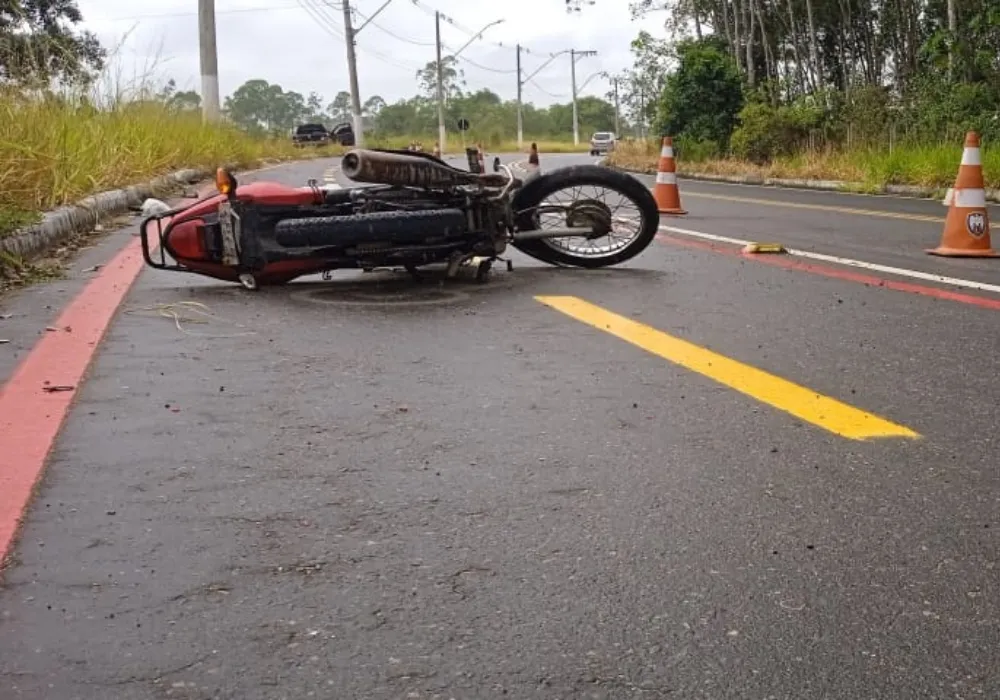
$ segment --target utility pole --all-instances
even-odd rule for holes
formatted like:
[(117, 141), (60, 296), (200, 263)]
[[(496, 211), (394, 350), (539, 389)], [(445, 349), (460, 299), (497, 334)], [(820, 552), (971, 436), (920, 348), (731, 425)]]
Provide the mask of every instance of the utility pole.
[(618, 77), (613, 77), (612, 81), (614, 93), (615, 121), (615, 131), (616, 137), (621, 137), (620, 126), (620, 108), (618, 86)]
[(646, 110), (645, 89), (643, 85), (640, 89), (640, 116), (638, 126), (639, 131), (638, 135), (640, 139), (645, 138)]
[(364, 130), (358, 82), (356, 54), (355, 49), (355, 32), (352, 24), (351, 9), (349, 0), (342, 0), (343, 4), (344, 25), (350, 86), (352, 118), (356, 147), (364, 147)]
[(571, 60), (571, 72), (572, 96), (574, 144), (579, 146), (579, 130), (577, 100), (576, 71), (575, 70), (577, 57), (596, 56), (597, 52), (592, 50), (584, 51), (579, 51), (572, 49), (570, 50)]
[(957, 17), (955, 4), (955, 0), (947, 0), (947, 14), (949, 34), (948, 47), (948, 63), (949, 81), (954, 80), (954, 58), (957, 29)]
[(572, 96), (572, 106), (573, 128), (574, 144), (579, 146), (579, 128), (578, 119), (577, 96), (576, 73), (575, 69), (576, 63), (576, 50), (570, 49), (571, 61), (571, 74)]
[[(549, 58), (531, 74), (526, 77), (522, 80), (520, 76), (521, 74), (520, 56), (521, 52), (521, 48), (518, 44), (518, 62), (518, 118), (519, 146), (523, 145), (522, 127), (523, 123), (522, 118), (522, 106), (521, 102), (522, 92), (522, 86), (530, 81), (556, 58), (567, 53), (571, 53), (571, 50), (562, 50), (558, 52), (550, 54)], [(575, 68), (574, 70), (574, 86), (575, 84)]]
[(521, 69), (521, 45), (517, 43), (517, 141), (519, 150), (523, 149), (523, 125), (522, 102), (522, 82), (521, 78), (522, 74)]
[(207, 121), (215, 121), (219, 119), (220, 113), (220, 103), (215, 18), (215, 0), (198, 0), (201, 83), (202, 91), (203, 119)]
[(437, 85), (438, 129), (439, 133), (438, 137), (440, 149), (443, 155), (446, 149), (446, 129), (444, 117), (443, 63), (442, 65), (440, 22), (440, 12), (435, 10), (436, 31)]

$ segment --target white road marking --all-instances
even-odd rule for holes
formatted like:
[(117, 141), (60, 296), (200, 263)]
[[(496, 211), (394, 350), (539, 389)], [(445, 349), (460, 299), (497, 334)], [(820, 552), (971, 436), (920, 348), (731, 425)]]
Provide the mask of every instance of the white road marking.
[[(787, 253), (798, 257), (905, 277), (1000, 294), (1000, 285), (991, 284), (923, 272), (904, 268), (900, 268), (792, 248), (786, 248)], [(741, 247), (751, 243), (752, 241), (663, 225), (660, 225), (659, 230), (696, 238), (735, 245)]]
[(343, 189), (337, 180), (336, 175), (339, 169), (338, 165), (330, 168), (323, 172), (324, 186), (325, 189), (336, 190)]

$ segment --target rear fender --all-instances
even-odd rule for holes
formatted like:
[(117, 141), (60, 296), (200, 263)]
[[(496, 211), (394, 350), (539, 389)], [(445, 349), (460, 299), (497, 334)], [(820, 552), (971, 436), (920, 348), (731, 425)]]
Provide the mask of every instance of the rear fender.
[[(238, 186), (235, 196), (231, 199), (222, 194), (212, 195), (187, 206), (152, 217), (143, 222), (141, 229), (144, 256), (149, 266), (173, 269), (163, 256), (164, 252), (183, 266), (190, 267), (192, 263), (210, 262), (217, 263), (220, 257), (220, 251), (214, 249), (207, 233), (207, 228), (219, 225), (219, 211), (229, 202), (237, 211), (246, 207), (261, 206), (291, 207), (320, 205), (323, 201), (323, 193), (314, 187), (293, 187), (270, 181), (263, 181)], [(152, 260), (148, 231), (152, 225), (158, 231), (156, 238), (160, 248), (159, 261)], [(231, 265), (236, 264), (230, 255), (222, 257)]]

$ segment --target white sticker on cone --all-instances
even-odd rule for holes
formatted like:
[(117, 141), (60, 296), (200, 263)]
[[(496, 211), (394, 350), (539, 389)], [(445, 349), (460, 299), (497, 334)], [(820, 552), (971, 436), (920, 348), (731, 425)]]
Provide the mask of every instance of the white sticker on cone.
[(986, 216), (981, 212), (972, 212), (967, 215), (966, 220), (966, 226), (969, 234), (977, 238), (982, 237), (986, 231)]

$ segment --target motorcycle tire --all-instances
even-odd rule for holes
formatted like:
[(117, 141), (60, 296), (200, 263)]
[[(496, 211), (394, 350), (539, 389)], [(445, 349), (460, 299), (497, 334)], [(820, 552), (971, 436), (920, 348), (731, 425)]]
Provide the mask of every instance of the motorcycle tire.
[(546, 197), (559, 190), (589, 185), (607, 188), (629, 200), (639, 209), (642, 220), (640, 231), (626, 246), (612, 254), (600, 257), (579, 256), (550, 244), (544, 239), (517, 242), (510, 244), (521, 252), (542, 262), (553, 265), (588, 268), (601, 268), (615, 265), (637, 256), (650, 245), (658, 232), (660, 216), (656, 202), (647, 186), (629, 174), (596, 165), (578, 165), (552, 171), (528, 182), (516, 195), (512, 205), (515, 212), (515, 224), (519, 230), (530, 230), (535, 228), (533, 211)]

